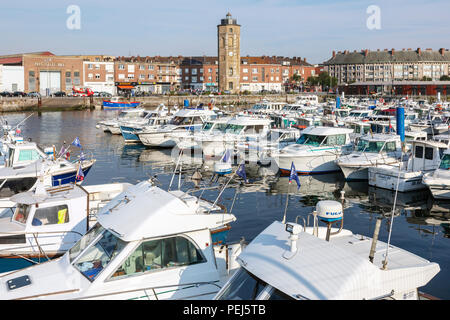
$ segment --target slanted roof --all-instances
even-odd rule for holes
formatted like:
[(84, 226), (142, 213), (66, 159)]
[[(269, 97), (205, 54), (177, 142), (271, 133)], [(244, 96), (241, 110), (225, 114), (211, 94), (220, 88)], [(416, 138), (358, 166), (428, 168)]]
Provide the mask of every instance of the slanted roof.
[(371, 242), (367, 237), (352, 234), (344, 229), (339, 236), (332, 236), (329, 242), (314, 236), (306, 232), (299, 232), (297, 243), (297, 253), (293, 256), (284, 257), (289, 253), (290, 247), (288, 238), (290, 234), (285, 231), (285, 224), (275, 221), (253, 240), (244, 250), (239, 257), (241, 265), (252, 274), (285, 293), (294, 297), (300, 298), (325, 300), (332, 299), (369, 299), (388, 294), (393, 290), (397, 293), (423, 286), (437, 274), (440, 270), (438, 265), (399, 248), (390, 247), (390, 257), (387, 270), (381, 270), (380, 266), (387, 245), (379, 240), (377, 244), (374, 264), (370, 263), (368, 258)]
[(197, 213), (197, 209), (200, 205), (195, 197), (184, 194), (177, 191), (171, 192), (167, 192), (146, 181), (130, 187), (124, 192), (120, 194), (99, 211), (97, 215), (97, 221), (105, 228), (109, 229), (120, 237), (123, 241), (133, 241), (142, 239), (162, 236), (183, 233), (209, 228), (211, 229), (235, 220), (236, 218), (231, 214), (202, 214), (201, 210)]

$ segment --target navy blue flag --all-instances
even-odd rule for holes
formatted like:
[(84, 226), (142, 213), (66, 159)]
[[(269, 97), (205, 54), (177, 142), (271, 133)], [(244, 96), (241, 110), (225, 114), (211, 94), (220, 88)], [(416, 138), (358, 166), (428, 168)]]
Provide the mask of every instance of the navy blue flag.
[(242, 178), (243, 178), (246, 183), (248, 182), (247, 180), (245, 168), (245, 164), (243, 162), (239, 167), (237, 171), (236, 170), (236, 174)]
[(77, 136), (73, 142), (72, 141), (72, 145), (73, 145), (77, 147), (82, 148), (81, 143), (80, 145), (80, 141), (78, 137)]
[(225, 163), (227, 163), (229, 161), (230, 157), (230, 151), (228, 150), (227, 149), (223, 157), (222, 161)]
[(295, 180), (297, 184), (299, 190), (300, 186), (299, 176), (298, 178), (298, 176), (293, 162), (292, 161), (291, 168), (289, 179), (289, 185), (293, 179), (294, 180)]

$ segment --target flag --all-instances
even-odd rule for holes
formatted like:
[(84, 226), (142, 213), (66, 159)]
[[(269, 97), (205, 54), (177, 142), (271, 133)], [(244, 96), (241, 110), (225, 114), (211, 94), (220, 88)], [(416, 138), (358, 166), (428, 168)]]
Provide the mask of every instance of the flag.
[(230, 157), (230, 151), (228, 150), (226, 150), (222, 159), (222, 162), (227, 163), (229, 161)]
[(293, 162), (292, 161), (291, 168), (289, 179), (289, 184), (291, 184), (291, 181), (293, 180), (297, 181), (296, 182), (299, 190), (300, 186), (299, 176), (298, 178), (298, 176)]
[(65, 146), (62, 146), (58, 154), (58, 157), (62, 156), (66, 151), (67, 150), (63, 147)]
[(82, 148), (82, 145), (81, 147), (80, 141), (78, 137), (76, 137), (72, 143), (72, 145), (76, 146), (77, 147)]
[(239, 167), (237, 171), (236, 170), (236, 174), (242, 178), (243, 178), (246, 183), (248, 182), (247, 180), (245, 168), (245, 164), (243, 162)]
[(79, 164), (78, 170), (76, 176), (76, 181), (83, 181), (84, 179), (84, 174), (82, 169), (81, 162)]
[(80, 160), (86, 160), (85, 154), (84, 154), (82, 150), (80, 153)]

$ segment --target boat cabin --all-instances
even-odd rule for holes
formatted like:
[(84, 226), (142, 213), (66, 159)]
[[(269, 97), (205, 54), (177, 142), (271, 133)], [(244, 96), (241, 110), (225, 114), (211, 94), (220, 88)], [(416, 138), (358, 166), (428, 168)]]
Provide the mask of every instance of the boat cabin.
[(332, 146), (342, 146), (350, 144), (351, 140), (349, 134), (353, 132), (353, 129), (343, 128), (321, 127), (310, 127), (303, 130), (300, 137), (296, 142), (296, 144), (315, 147)]
[(412, 142), (411, 150), (412, 154), (408, 162), (407, 171), (427, 171), (436, 169), (439, 165), (444, 152), (448, 149), (448, 145), (441, 142), (433, 141), (425, 141), (417, 140)]
[(24, 166), (29, 164), (37, 160), (47, 158), (47, 154), (42, 151), (35, 142), (16, 142), (14, 143), (9, 143), (3, 144), (3, 153), (0, 159), (0, 166), (11, 167), (15, 167)]

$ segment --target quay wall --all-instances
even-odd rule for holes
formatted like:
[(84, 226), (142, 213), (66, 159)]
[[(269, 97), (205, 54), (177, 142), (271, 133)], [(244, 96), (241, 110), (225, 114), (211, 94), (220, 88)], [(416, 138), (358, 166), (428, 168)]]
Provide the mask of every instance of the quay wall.
[[(212, 97), (206, 95), (200, 96), (155, 95), (146, 97), (135, 97), (130, 100), (121, 97), (120, 101), (140, 101), (143, 108), (154, 108), (162, 103), (169, 107), (173, 107), (176, 103), (179, 107), (184, 105), (184, 100), (189, 100), (189, 104), (194, 106), (202, 103), (207, 106), (210, 102), (219, 107), (234, 105), (233, 110), (238, 110), (249, 107), (265, 98), (274, 102), (283, 102), (294, 103), (299, 94), (274, 94), (272, 95), (226, 95), (220, 96), (216, 95)], [(40, 101), (36, 98), (25, 97), (21, 98), (7, 97), (0, 97), (0, 112), (46, 111), (54, 111), (77, 110), (101, 108), (103, 97), (44, 97)], [(319, 94), (319, 101), (323, 101), (326, 99), (333, 99), (336, 97), (323, 94)], [(434, 102), (437, 97), (428, 97), (429, 102)], [(449, 97), (440, 97), (444, 100), (450, 101)], [(426, 97), (421, 97), (409, 97), (413, 99), (415, 98), (422, 99)], [(400, 96), (395, 98), (403, 98)]]

